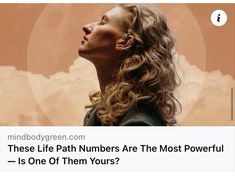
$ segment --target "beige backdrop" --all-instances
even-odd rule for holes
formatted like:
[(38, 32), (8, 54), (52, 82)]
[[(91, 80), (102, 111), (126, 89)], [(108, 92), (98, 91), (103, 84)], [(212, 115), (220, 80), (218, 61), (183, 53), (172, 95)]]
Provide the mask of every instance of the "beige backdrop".
[[(0, 11), (0, 121), (0, 125), (81, 125), (85, 113), (84, 105), (89, 103), (88, 98), (89, 91), (99, 89), (95, 70), (92, 64), (78, 57), (77, 50), (83, 35), (82, 25), (90, 22), (99, 20), (103, 13), (114, 6), (113, 4), (18, 4), (0, 4)], [(183, 111), (177, 118), (181, 125), (235, 125), (234, 121), (231, 121), (231, 88), (235, 88), (235, 56), (234, 52), (235, 46), (235, 4), (159, 4), (158, 7), (166, 14), (171, 29), (177, 40), (177, 55), (175, 59), (178, 65), (178, 73), (182, 76), (183, 84), (177, 89), (176, 94), (183, 105)], [(210, 15), (214, 9), (222, 9), (228, 14), (228, 20), (224, 27), (216, 27), (211, 24)]]

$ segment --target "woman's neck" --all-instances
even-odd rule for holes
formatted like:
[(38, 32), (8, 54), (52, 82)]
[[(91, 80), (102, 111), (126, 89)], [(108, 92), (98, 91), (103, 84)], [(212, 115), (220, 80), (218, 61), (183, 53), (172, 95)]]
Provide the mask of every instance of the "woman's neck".
[(113, 64), (112, 65), (108, 64), (100, 64), (98, 65), (94, 65), (96, 66), (97, 74), (99, 82), (100, 88), (102, 93), (104, 93), (105, 89), (106, 86), (115, 80), (114, 78), (114, 74), (115, 74), (117, 69), (117, 65)]

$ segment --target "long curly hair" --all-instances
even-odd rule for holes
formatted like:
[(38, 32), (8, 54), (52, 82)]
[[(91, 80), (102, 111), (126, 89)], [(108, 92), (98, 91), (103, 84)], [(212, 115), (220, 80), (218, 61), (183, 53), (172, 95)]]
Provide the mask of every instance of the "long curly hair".
[(130, 34), (134, 36), (134, 44), (129, 48), (124, 57), (120, 62), (118, 71), (114, 73), (114, 81), (106, 86), (103, 95), (101, 91), (90, 93), (89, 97), (92, 104), (85, 107), (88, 108), (97, 108), (96, 114), (100, 121), (105, 125), (118, 125), (122, 117), (128, 112), (136, 108), (138, 104), (149, 104), (163, 120), (166, 125), (175, 125), (177, 122), (175, 118), (177, 107), (176, 102), (181, 107), (180, 103), (175, 97), (173, 93), (175, 89), (180, 83), (180, 79), (177, 74), (173, 60), (173, 52), (175, 41), (167, 25), (166, 17), (158, 10), (153, 10), (145, 5), (137, 4), (121, 4), (117, 6), (121, 7), (129, 13), (129, 18), (123, 20), (122, 24), (124, 32), (128, 35)]

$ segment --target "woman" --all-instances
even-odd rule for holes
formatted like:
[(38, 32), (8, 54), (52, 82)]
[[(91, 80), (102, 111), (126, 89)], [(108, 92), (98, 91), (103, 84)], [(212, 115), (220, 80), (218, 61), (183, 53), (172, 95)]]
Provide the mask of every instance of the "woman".
[(180, 84), (176, 81), (178, 77), (174, 66), (172, 53), (175, 42), (167, 25), (165, 17), (158, 11), (156, 12), (146, 6), (138, 4), (133, 5), (129, 4), (122, 4), (110, 10), (102, 16), (101, 20), (87, 25), (82, 28), (85, 33), (84, 39), (79, 49), (79, 54), (93, 63), (96, 68), (101, 90), (90, 95), (90, 100), (92, 104), (86, 107), (92, 108), (87, 114), (84, 121), (84, 126), (99, 126), (103, 125), (107, 126), (152, 126), (175, 125), (176, 103), (180, 104), (173, 94), (174, 90)]

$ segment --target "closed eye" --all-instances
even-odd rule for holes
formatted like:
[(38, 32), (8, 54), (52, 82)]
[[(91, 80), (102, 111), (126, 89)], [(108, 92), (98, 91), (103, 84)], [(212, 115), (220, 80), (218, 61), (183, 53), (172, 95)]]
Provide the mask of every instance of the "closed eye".
[(102, 19), (99, 23), (99, 25), (104, 25), (105, 23)]
[(103, 25), (106, 24), (107, 20), (108, 22), (108, 18), (105, 14), (103, 17), (102, 15), (102, 18), (100, 22), (99, 21), (99, 25)]

